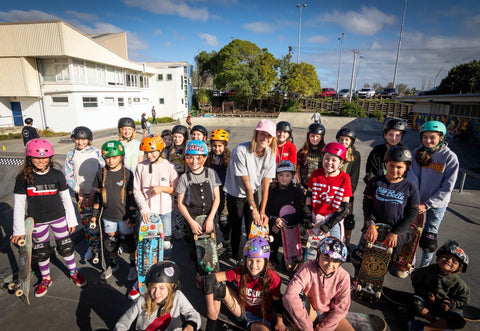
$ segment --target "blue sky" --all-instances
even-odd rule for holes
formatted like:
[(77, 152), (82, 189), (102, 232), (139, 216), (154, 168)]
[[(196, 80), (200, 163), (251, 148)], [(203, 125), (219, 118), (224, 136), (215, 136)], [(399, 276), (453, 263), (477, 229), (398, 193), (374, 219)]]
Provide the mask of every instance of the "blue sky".
[[(85, 33), (127, 32), (129, 58), (134, 61), (187, 61), (193, 64), (193, 57), (200, 51), (219, 50), (234, 38), (251, 41), (261, 48), (267, 48), (277, 59), (288, 53), (288, 47), (293, 46), (293, 61), (297, 59), (299, 16), (298, 4), (308, 4), (302, 10), (300, 60), (315, 65), (322, 87), (336, 87), (340, 47), (339, 38), (344, 31), (340, 84), (340, 88), (349, 88), (352, 73), (353, 49), (358, 50), (362, 58), (357, 58), (357, 90), (367, 83), (379, 82), (384, 86), (393, 79), (404, 0), (362, 1), (350, 0), (346, 1), (236, 0), (126, 0), (43, 1), (20, 0), (2, 2), (0, 9), (0, 21), (5, 22), (50, 19), (61, 19)], [(453, 66), (480, 58), (480, 0), (460, 0), (454, 1), (436, 0), (414, 1), (410, 0), (407, 4), (403, 37), (396, 81), (418, 89), (432, 87), (436, 78), (437, 86)]]

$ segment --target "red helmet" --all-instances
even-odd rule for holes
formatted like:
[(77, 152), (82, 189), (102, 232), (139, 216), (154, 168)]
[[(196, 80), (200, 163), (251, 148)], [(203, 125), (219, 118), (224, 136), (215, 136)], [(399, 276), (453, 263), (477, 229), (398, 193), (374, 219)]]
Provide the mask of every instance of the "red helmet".
[(346, 149), (342, 144), (335, 142), (331, 142), (324, 146), (322, 152), (327, 152), (335, 155), (339, 157), (343, 160), (347, 159), (346, 158)]

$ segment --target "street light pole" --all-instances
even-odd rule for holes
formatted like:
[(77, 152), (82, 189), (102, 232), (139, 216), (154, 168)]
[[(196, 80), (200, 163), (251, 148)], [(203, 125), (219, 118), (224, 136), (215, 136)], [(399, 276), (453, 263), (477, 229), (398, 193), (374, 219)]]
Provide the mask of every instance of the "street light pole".
[(300, 8), (299, 17), (299, 24), (298, 39), (297, 56), (297, 63), (299, 63), (300, 53), (300, 49), (301, 31), (302, 11), (302, 9), (303, 7), (307, 7), (307, 4), (305, 3), (303, 4), (296, 4), (297, 8)]
[(395, 87), (396, 81), (397, 72), (399, 59), (399, 55), (401, 46), (401, 43), (404, 25), (405, 16), (406, 10), (407, 0), (405, 0), (401, 27), (398, 45), (396, 59), (394, 74), (393, 81), (393, 86), (391, 87)]
[(440, 69), (438, 73), (436, 75), (434, 79), (434, 84), (433, 88), (436, 88), (436, 82), (438, 77), (440, 73), (444, 68), (446, 65), (446, 64), (450, 62), (451, 61), (447, 60)]
[(339, 62), (337, 78), (337, 84), (336, 88), (337, 94), (338, 96), (339, 87), (339, 83), (341, 67), (341, 63), (342, 51), (343, 43), (344, 33), (343, 31), (341, 37), (340, 37), (337, 39), (341, 41), (340, 51)]
[(349, 97), (349, 102), (351, 102), (353, 93), (353, 83), (355, 71), (356, 57), (359, 52), (358, 50), (353, 50), (354, 54), (353, 63), (352, 73), (350, 86)]
[(360, 59), (355, 76), (354, 85), (353, 89), (356, 90), (356, 87), (358, 75), (360, 67), (361, 64), (364, 58), (363, 56), (359, 56)]

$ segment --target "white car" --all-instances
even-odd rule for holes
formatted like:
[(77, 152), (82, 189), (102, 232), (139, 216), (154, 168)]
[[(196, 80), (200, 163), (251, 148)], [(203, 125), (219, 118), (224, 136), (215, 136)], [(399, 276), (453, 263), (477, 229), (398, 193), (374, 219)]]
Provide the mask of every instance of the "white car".
[(351, 89), (341, 89), (338, 93), (338, 97), (341, 98), (350, 98), (351, 93), (350, 90)]
[(375, 96), (375, 89), (371, 88), (362, 88), (361, 90), (357, 91), (357, 94), (359, 98), (374, 98)]

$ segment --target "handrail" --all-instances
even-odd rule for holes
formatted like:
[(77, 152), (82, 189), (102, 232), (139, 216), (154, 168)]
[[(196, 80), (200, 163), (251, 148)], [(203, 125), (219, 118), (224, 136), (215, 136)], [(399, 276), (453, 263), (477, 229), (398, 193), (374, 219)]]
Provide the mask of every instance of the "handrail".
[(462, 193), (463, 191), (464, 186), (467, 174), (478, 179), (480, 179), (480, 174), (468, 170), (461, 168), (458, 170), (462, 173), (461, 176), (461, 180), (459, 189), (459, 193)]

